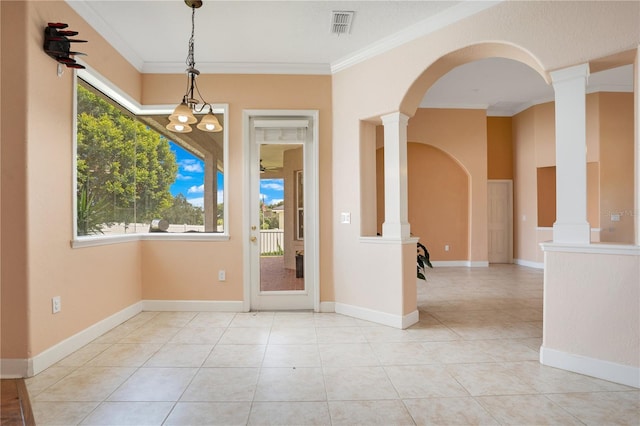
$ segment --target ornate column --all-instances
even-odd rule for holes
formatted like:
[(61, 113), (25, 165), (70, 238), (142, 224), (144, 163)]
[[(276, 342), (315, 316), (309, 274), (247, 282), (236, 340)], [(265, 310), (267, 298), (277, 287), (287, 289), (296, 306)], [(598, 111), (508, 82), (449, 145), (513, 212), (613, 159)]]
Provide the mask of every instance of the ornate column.
[(552, 72), (551, 76), (555, 94), (556, 159), (556, 221), (553, 226), (553, 241), (563, 243), (590, 244), (590, 226), (586, 219), (587, 207), (586, 148), (586, 85), (589, 72), (588, 63)]
[(407, 177), (407, 126), (409, 117), (399, 112), (395, 112), (381, 117), (384, 127), (384, 178), (385, 200), (385, 220), (382, 226), (383, 237), (402, 240), (410, 238), (410, 226), (408, 222), (408, 200)]

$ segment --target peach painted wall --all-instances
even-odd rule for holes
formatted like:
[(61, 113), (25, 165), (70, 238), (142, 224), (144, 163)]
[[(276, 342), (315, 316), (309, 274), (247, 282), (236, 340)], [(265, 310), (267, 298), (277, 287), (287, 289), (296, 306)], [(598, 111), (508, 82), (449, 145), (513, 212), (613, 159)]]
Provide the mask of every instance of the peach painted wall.
[[(341, 148), (333, 152), (333, 181), (340, 181), (333, 191), (334, 221), (338, 220), (341, 212), (351, 212), (352, 224), (338, 224), (334, 229), (334, 261), (336, 301), (352, 297), (364, 277), (354, 276), (349, 272), (379, 264), (378, 271), (385, 268), (385, 252), (382, 248), (376, 258), (364, 256), (360, 233), (361, 170), (362, 121), (377, 121), (382, 115), (399, 111), (411, 117), (416, 113), (420, 101), (430, 86), (440, 77), (459, 64), (484, 57), (502, 56), (523, 61), (538, 70), (548, 82), (548, 72), (637, 47), (640, 31), (637, 21), (640, 5), (633, 2), (503, 2), (472, 16), (337, 72), (333, 77), (334, 143)], [(542, 262), (542, 255), (536, 243), (536, 206), (526, 194), (535, 194), (535, 164), (514, 159), (514, 169), (521, 169), (515, 192), (521, 191), (519, 201), (516, 193), (516, 212), (515, 229), (521, 231), (516, 238), (514, 257)], [(531, 156), (535, 155), (534, 145), (517, 147), (514, 141), (514, 152), (528, 150)], [(485, 240), (471, 245), (471, 250), (487, 248), (485, 230)], [(366, 306), (370, 297), (363, 297), (358, 303)], [(472, 218), (477, 213), (486, 215), (486, 206), (483, 212), (471, 211)], [(483, 176), (487, 177), (485, 153)], [(354, 259), (367, 259), (354, 265)], [(486, 204), (486, 190), (481, 195)], [(443, 149), (455, 157), (459, 156)], [(381, 283), (382, 277), (374, 282)]]
[[(451, 251), (455, 251), (455, 260), (488, 261), (487, 206), (487, 128), (485, 111), (481, 110), (419, 109), (409, 122), (408, 131), (408, 141), (413, 142), (427, 143), (441, 150), (456, 160), (467, 174), (469, 188), (468, 199), (469, 210), (467, 214), (468, 224), (468, 234), (465, 252), (451, 245)], [(445, 258), (444, 246), (446, 242), (435, 250)], [(460, 229), (456, 221), (455, 229)]]
[[(432, 261), (468, 260), (469, 220), (469, 179), (465, 170), (452, 158), (441, 150), (422, 143), (408, 143), (408, 188), (409, 208), (408, 212), (411, 234), (427, 247)], [(379, 148), (378, 153), (378, 188), (384, 185), (384, 148)], [(379, 219), (378, 227), (380, 231), (384, 220), (384, 204), (379, 202), (378, 211), (382, 211), (382, 215)], [(444, 251), (444, 245), (449, 245), (450, 251)]]
[[(66, 22), (90, 42), (82, 47), (89, 65), (133, 98), (143, 103), (173, 104), (180, 98), (184, 80), (182, 75), (144, 76), (140, 75), (62, 1), (41, 2), (2, 2), (2, 32), (11, 31), (13, 43), (8, 48), (4, 38), (3, 56), (16, 48), (12, 63), (2, 62), (2, 120), (16, 123), (11, 129), (2, 127), (2, 279), (3, 291), (2, 306), (3, 324), (18, 323), (12, 331), (2, 335), (2, 359), (29, 358), (144, 298), (159, 299), (242, 300), (242, 256), (243, 232), (241, 220), (244, 197), (242, 137), (242, 108), (318, 109), (320, 113), (320, 225), (322, 234), (331, 235), (331, 81), (330, 76), (200, 76), (200, 90), (218, 93), (216, 101), (230, 103), (230, 160), (228, 166), (231, 240), (227, 242), (192, 243), (168, 241), (133, 242), (76, 249), (69, 247), (72, 236), (72, 139), (73, 73), (67, 69), (61, 77), (56, 76), (57, 64), (42, 51), (42, 32), (48, 21)], [(333, 300), (331, 238), (321, 240), (321, 300)], [(212, 285), (215, 270), (226, 268), (228, 280), (224, 285)], [(51, 315), (52, 296), (62, 296), (62, 313)], [(14, 119), (14, 114), (27, 116), (24, 120)]]
[(303, 148), (299, 148), (294, 150), (286, 150), (284, 153), (284, 182), (285, 215), (284, 256), (285, 268), (296, 269), (296, 259), (295, 261), (296, 252), (304, 249), (304, 240), (297, 240), (296, 219), (297, 215), (296, 192), (296, 171), (303, 170)]
[[(556, 220), (556, 166), (549, 167), (539, 167), (537, 170), (537, 195), (538, 227), (546, 227), (551, 228)], [(586, 164), (587, 174), (587, 220), (592, 227), (592, 231), (598, 236), (590, 241), (599, 241), (600, 235), (597, 229), (599, 226), (599, 207), (600, 199), (599, 192), (600, 188), (599, 183), (600, 179), (599, 166), (599, 162), (591, 162)], [(538, 232), (542, 231), (538, 228)]]
[[(601, 92), (587, 95), (587, 219), (593, 229), (592, 241), (632, 243), (634, 235), (633, 210), (633, 94)], [(513, 117), (514, 137), (517, 169), (515, 198), (518, 200), (514, 214), (519, 226), (515, 233), (515, 240), (529, 249), (529, 255), (516, 254), (516, 258), (534, 262), (543, 262), (543, 255), (537, 244), (545, 239), (542, 235), (553, 235), (539, 228), (536, 237), (529, 240), (531, 228), (526, 225), (524, 204), (536, 206), (536, 215), (543, 214), (535, 220), (539, 227), (552, 227), (555, 220), (555, 188), (543, 188), (555, 184), (555, 138), (554, 134), (555, 120), (553, 103), (545, 103), (533, 107)], [(534, 158), (537, 178), (535, 192), (530, 191), (531, 177), (525, 171), (531, 169), (530, 158)], [(538, 204), (537, 195), (541, 191), (552, 198), (553, 203)], [(620, 222), (610, 222), (610, 212), (622, 212)], [(545, 170), (553, 174), (545, 178)], [(619, 210), (614, 205), (622, 206)]]
[[(24, 358), (28, 350), (28, 313), (26, 308), (28, 295), (27, 248), (27, 241), (25, 237), (26, 221), (26, 159), (25, 141), (27, 137), (27, 130), (19, 118), (26, 114), (26, 104), (24, 100), (27, 83), (27, 78), (23, 70), (27, 66), (26, 55), (27, 41), (25, 37), (15, 37), (15, 34), (22, 34), (26, 25), (26, 2), (0, 2), (1, 36), (1, 51), (4, 57), (12, 57), (13, 61), (1, 60), (0, 65), (0, 79), (1, 93), (0, 116), (3, 124), (0, 128), (1, 193), (1, 262), (1, 319), (0, 323), (1, 359)], [(14, 124), (7, 127), (6, 123)]]
[(512, 117), (487, 117), (487, 165), (488, 179), (513, 179), (513, 155), (512, 132)]
[[(640, 315), (638, 275), (640, 270), (640, 255), (602, 254), (547, 252), (545, 265), (544, 314), (544, 332), (543, 347), (575, 355), (579, 355), (629, 366), (640, 367)], [(567, 299), (572, 297), (580, 303), (571, 303)]]
[[(204, 75), (198, 77), (199, 89), (216, 103), (229, 103), (229, 163), (226, 167), (225, 177), (229, 186), (228, 202), (229, 206), (229, 216), (227, 224), (231, 237), (229, 241), (191, 244), (176, 246), (159, 241), (147, 241), (142, 247), (142, 267), (144, 271), (142, 283), (143, 299), (173, 300), (183, 291), (184, 284), (175, 280), (184, 273), (194, 278), (196, 285), (187, 292), (192, 300), (243, 300), (243, 255), (244, 233), (242, 218), (245, 199), (243, 173), (244, 165), (242, 113), (246, 109), (319, 109), (319, 161), (320, 257), (320, 301), (330, 301), (334, 300), (332, 256), (332, 199), (331, 195), (332, 181), (331, 157), (332, 153), (331, 76), (247, 75)], [(143, 89), (143, 104), (174, 104), (182, 95), (185, 76), (172, 74), (145, 74), (142, 79)], [(202, 249), (208, 253), (208, 263), (195, 264), (189, 261), (183, 266), (173, 261), (174, 273), (162, 275), (153, 271), (158, 259), (173, 259), (187, 257), (200, 258)], [(218, 269), (226, 269), (228, 279), (224, 285), (218, 285), (215, 281)]]
[[(2, 127), (2, 267), (2, 286), (3, 324), (12, 325), (12, 330), (2, 333), (2, 359), (24, 359), (32, 357), (55, 344), (139, 300), (140, 290), (138, 247), (134, 244), (123, 245), (118, 251), (109, 246), (82, 251), (71, 249), (72, 227), (72, 127), (73, 73), (68, 70), (59, 78), (56, 74), (57, 64), (42, 51), (43, 31), (47, 22), (56, 21), (65, 22), (95, 43), (84, 51), (98, 48), (113, 56), (109, 65), (118, 70), (113, 76), (124, 76), (132, 69), (93, 31), (87, 28), (75, 13), (63, 2), (2, 2), (3, 58), (12, 58), (11, 62), (2, 60), (2, 116), (4, 123), (11, 119), (12, 127)], [(54, 316), (51, 312), (52, 296), (62, 296), (62, 311)], [(93, 58), (94, 63), (100, 65), (101, 58)]]
[[(600, 125), (599, 143), (600, 151), (600, 213), (601, 241), (605, 242), (628, 243), (634, 243), (634, 162), (634, 120), (633, 93), (599, 93), (600, 113), (599, 119)], [(618, 214), (620, 221), (611, 221), (612, 213)]]
[(539, 262), (543, 260), (537, 244), (536, 228), (538, 223), (536, 198), (537, 188), (537, 174), (536, 165), (534, 161), (536, 148), (535, 140), (536, 132), (535, 119), (536, 107), (532, 107), (518, 114), (513, 117), (514, 177), (514, 251), (513, 256), (516, 261)]
[(537, 196), (536, 200), (537, 206), (537, 227), (552, 227), (556, 219), (556, 166), (553, 167), (541, 167), (537, 168)]

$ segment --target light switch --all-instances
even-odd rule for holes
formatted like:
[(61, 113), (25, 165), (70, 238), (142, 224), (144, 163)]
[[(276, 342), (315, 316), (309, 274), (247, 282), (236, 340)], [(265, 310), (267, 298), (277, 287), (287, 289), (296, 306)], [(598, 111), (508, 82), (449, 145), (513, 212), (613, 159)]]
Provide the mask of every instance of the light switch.
[(350, 213), (346, 212), (343, 212), (342, 214), (341, 212), (340, 220), (342, 224), (351, 224)]
[(616, 222), (620, 221), (620, 214), (611, 214), (610, 218), (612, 222)]

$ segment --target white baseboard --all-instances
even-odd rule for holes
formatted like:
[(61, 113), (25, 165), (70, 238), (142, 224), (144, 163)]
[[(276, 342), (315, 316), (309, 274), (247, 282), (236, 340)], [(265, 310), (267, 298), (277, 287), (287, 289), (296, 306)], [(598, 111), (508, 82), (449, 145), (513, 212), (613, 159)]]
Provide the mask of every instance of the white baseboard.
[(539, 269), (544, 269), (544, 262), (540, 263), (541, 262), (535, 262), (522, 259), (514, 259), (514, 263), (518, 265), (523, 266)]
[(324, 313), (334, 313), (335, 311), (335, 302), (320, 302), (319, 308), (319, 312)]
[(335, 302), (335, 312), (345, 315), (401, 329), (404, 329), (418, 322), (419, 314), (417, 310), (405, 316), (394, 315), (361, 307)]
[(1, 365), (1, 377), (6, 378), (29, 377), (34, 376), (99, 337), (103, 334), (136, 315), (142, 311), (142, 303), (138, 302), (102, 320), (49, 348), (32, 358), (26, 359), (3, 359)]
[(207, 312), (244, 312), (244, 301), (224, 301), (202, 300), (142, 300), (143, 311), (187, 311), (192, 312), (196, 311)]
[(402, 329), (405, 329), (419, 322), (419, 312), (416, 308), (416, 310), (402, 317)]
[(486, 261), (480, 261), (458, 260), (451, 261), (430, 261), (434, 267), (488, 267), (490, 262)]
[(28, 359), (0, 359), (0, 379), (13, 379), (27, 377), (27, 373), (29, 369), (29, 364), (30, 364)]
[(562, 369), (594, 377), (613, 382), (637, 388), (640, 388), (640, 368), (615, 363), (611, 362), (568, 353), (549, 348), (541, 347), (540, 352), (540, 362), (545, 365)]
[(243, 301), (200, 301), (164, 300), (142, 300), (106, 318), (45, 350), (32, 358), (26, 359), (0, 359), (0, 378), (17, 378), (34, 376), (117, 326), (143, 311), (203, 311), (226, 312), (243, 312)]

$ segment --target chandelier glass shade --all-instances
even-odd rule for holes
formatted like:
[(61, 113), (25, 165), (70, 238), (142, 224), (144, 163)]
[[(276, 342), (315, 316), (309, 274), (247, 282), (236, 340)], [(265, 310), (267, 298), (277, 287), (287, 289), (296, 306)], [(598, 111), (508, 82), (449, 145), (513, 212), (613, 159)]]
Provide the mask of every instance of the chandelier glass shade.
[(192, 9), (192, 17), (191, 21), (192, 25), (191, 36), (189, 40), (188, 53), (186, 62), (187, 84), (186, 92), (181, 102), (169, 117), (169, 124), (165, 127), (170, 131), (178, 133), (188, 133), (193, 130), (190, 125), (198, 122), (194, 113), (201, 113), (208, 107), (208, 111), (196, 127), (201, 131), (210, 132), (221, 132), (223, 129), (218, 120), (213, 113), (213, 108), (211, 104), (205, 101), (197, 86), (196, 78), (201, 73), (195, 67), (194, 51), (195, 17), (195, 10), (203, 5), (201, 0), (184, 0), (186, 5)]

